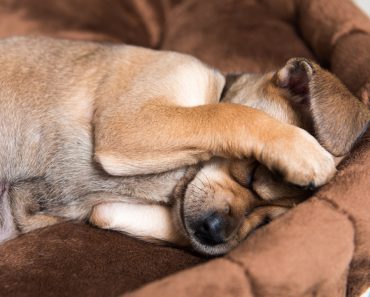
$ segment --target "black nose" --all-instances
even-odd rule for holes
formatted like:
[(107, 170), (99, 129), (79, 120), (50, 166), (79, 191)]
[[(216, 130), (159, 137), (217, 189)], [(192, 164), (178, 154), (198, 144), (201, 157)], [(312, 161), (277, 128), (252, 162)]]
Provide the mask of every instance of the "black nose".
[(224, 235), (225, 223), (224, 217), (217, 213), (213, 213), (213, 214), (207, 217), (199, 223), (195, 230), (195, 236), (202, 242), (208, 245), (214, 245), (222, 243), (225, 241)]

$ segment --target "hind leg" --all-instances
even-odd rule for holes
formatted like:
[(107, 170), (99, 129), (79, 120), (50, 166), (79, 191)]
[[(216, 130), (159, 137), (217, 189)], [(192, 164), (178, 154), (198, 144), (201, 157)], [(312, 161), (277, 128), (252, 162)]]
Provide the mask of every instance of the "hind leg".
[(14, 220), (20, 233), (26, 233), (36, 229), (43, 228), (50, 225), (53, 225), (62, 221), (62, 218), (49, 215), (42, 213), (42, 209), (40, 201), (40, 198), (47, 196), (46, 185), (41, 182), (34, 181), (32, 182), (21, 182), (10, 188), (9, 192), (11, 199), (11, 207), (13, 211)]
[(11, 239), (17, 236), (18, 232), (13, 217), (10, 204), (8, 193), (8, 184), (1, 182), (0, 183), (0, 243)]
[(109, 203), (102, 203), (94, 206), (89, 218), (90, 223), (100, 228), (116, 230), (132, 236), (146, 241), (159, 243), (164, 242), (180, 245), (189, 245), (188, 241), (176, 228), (173, 221), (171, 208), (168, 206), (156, 204), (134, 204), (118, 202), (111, 202)]

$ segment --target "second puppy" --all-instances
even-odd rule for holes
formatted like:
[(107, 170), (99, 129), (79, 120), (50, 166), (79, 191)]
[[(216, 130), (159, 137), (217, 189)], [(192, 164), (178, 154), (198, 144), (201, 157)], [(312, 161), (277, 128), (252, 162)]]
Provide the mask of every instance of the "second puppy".
[[(186, 55), (170, 52), (163, 52), (123, 45), (118, 46), (40, 38), (11, 38), (0, 41), (0, 103), (0, 242), (27, 232), (66, 220), (89, 221), (99, 227), (114, 229), (148, 240), (162, 240), (178, 244), (189, 245), (206, 254), (218, 254), (226, 252), (233, 247), (266, 218), (282, 213), (286, 206), (291, 206), (294, 199), (265, 199), (256, 186), (260, 170), (253, 165), (255, 159), (271, 170), (279, 171), (285, 180), (300, 186), (313, 187), (326, 183), (336, 173), (333, 158), (309, 133), (295, 126), (313, 130), (326, 148), (336, 154), (346, 154), (354, 142), (364, 129), (368, 119), (359, 106), (350, 103), (358, 109), (344, 109), (343, 115), (349, 119), (343, 129), (334, 117), (329, 122), (337, 128), (316, 129), (316, 123), (327, 123), (327, 117), (322, 117), (333, 104), (326, 104), (326, 97), (354, 101), (348, 91), (328, 74), (309, 62), (289, 63), (281, 71), (263, 76), (240, 76), (230, 87), (219, 72)], [(306, 101), (315, 114), (303, 116), (306, 122), (299, 123), (292, 104), (304, 105)], [(268, 104), (259, 109), (268, 111), (272, 105), (285, 118), (277, 120), (253, 106), (253, 97)], [(215, 158), (247, 158), (247, 163), (224, 161)], [(340, 136), (343, 140), (333, 149), (329, 144)], [(226, 102), (244, 103), (239, 100), (248, 99), (243, 106)], [(224, 89), (223, 103), (217, 103)], [(207, 161), (202, 168), (196, 165), (202, 161)], [(328, 76), (329, 84), (320, 84)]]
[[(211, 255), (225, 254), (258, 227), (285, 213), (288, 209), (301, 202), (311, 195), (313, 188), (299, 188), (283, 181), (280, 177), (252, 158), (241, 160), (230, 160), (219, 158), (214, 158), (200, 166), (189, 168), (187, 173), (176, 186), (172, 200), (173, 206), (149, 206), (143, 205), (135, 206), (116, 203), (98, 205), (93, 212), (92, 221), (104, 228), (114, 229), (134, 234), (139, 232), (137, 220), (146, 222), (144, 215), (148, 213), (147, 230), (140, 230), (145, 238), (156, 232), (151, 221), (154, 217), (156, 222), (162, 222), (163, 239), (176, 244), (191, 245), (200, 252)], [(249, 106), (263, 111), (280, 121), (304, 128), (317, 137), (327, 150), (335, 156), (337, 163), (348, 154), (351, 148), (368, 126), (370, 114), (365, 105), (355, 98), (337, 78), (312, 61), (302, 58), (295, 58), (288, 61), (284, 67), (277, 71), (261, 75), (246, 74), (228, 75), (222, 95), (221, 101)], [(228, 129), (228, 122), (223, 122), (224, 128)]]

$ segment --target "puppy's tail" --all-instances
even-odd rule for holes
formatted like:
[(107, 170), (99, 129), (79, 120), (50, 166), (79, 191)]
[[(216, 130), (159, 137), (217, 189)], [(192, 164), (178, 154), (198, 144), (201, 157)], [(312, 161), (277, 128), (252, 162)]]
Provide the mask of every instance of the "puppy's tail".
[(9, 188), (9, 183), (0, 180), (0, 245), (3, 241), (4, 242), (17, 236), (17, 230), (12, 213), (11, 208), (9, 196), (8, 192)]

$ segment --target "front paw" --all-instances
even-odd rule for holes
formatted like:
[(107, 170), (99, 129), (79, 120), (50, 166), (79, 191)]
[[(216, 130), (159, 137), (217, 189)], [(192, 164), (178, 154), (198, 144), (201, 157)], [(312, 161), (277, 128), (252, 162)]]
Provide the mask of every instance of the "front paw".
[(242, 224), (241, 224), (237, 233), (238, 239), (240, 241), (244, 239), (252, 232), (258, 228), (263, 226), (269, 223), (280, 216), (287, 212), (291, 207), (287, 207), (277, 206), (272, 204), (270, 205), (262, 206), (257, 208), (245, 217), (245, 219)]
[(314, 188), (322, 185), (328, 182), (334, 175), (336, 171), (335, 164), (333, 156), (322, 147), (314, 137), (304, 130), (299, 128), (290, 126), (289, 128), (285, 127), (284, 133), (280, 133), (280, 135), (273, 140), (271, 144), (266, 144), (263, 156), (264, 162), (270, 170), (280, 172), (286, 181), (303, 187)]

